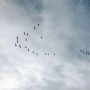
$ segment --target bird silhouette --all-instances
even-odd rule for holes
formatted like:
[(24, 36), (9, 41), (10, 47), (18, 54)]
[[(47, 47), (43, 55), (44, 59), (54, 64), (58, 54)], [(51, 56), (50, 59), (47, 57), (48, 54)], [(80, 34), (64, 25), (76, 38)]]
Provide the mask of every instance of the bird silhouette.
[(38, 25), (39, 27), (39, 24)]
[(41, 40), (43, 38), (41, 35)]
[(33, 52), (34, 54), (34, 51)]
[(17, 44), (15, 43), (16, 48), (17, 46)]
[(28, 51), (29, 53), (29, 48)]
[(17, 35), (17, 39), (18, 41), (18, 37)]
[(35, 29), (36, 29), (35, 25), (34, 28)]
[(84, 51), (83, 52), (84, 54)]
[(46, 56), (46, 53), (43, 54)]
[(83, 51), (81, 50), (80, 50), (81, 52)]
[(21, 48), (21, 45), (18, 46)]
[(25, 36), (25, 31), (24, 34)]
[(18, 39), (17, 42), (18, 44)]
[(24, 47), (27, 49), (27, 46)]
[(55, 56), (55, 52), (53, 55)]
[(35, 54), (38, 55), (38, 54), (39, 53)]
[(28, 32), (27, 35), (28, 37)]
[(25, 39), (26, 41), (28, 40), (26, 39)]

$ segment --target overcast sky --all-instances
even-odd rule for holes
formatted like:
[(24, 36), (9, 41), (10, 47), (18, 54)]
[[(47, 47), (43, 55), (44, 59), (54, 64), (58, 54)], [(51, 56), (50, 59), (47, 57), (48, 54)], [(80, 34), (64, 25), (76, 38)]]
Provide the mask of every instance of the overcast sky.
[[(90, 90), (90, 55), (84, 54), (79, 50), (81, 49), (90, 53), (90, 41), (89, 43), (90, 35), (90, 0), (0, 0), (0, 90)], [(19, 38), (19, 42), (22, 47), (21, 50), (19, 47), (15, 47), (16, 39), (17, 35)], [(29, 40), (25, 43), (25, 37), (22, 32), (26, 32), (30, 35), (26, 38)], [(24, 47), (26, 44), (30, 50), (29, 53)], [(48, 56), (43, 54), (45, 53), (45, 52), (51, 54)], [(33, 29), (34, 25), (36, 28), (36, 30)], [(33, 54), (32, 52), (34, 49), (35, 53)], [(53, 53), (57, 54), (54, 57)], [(43, 36), (43, 38), (42, 39), (39, 37)], [(38, 22), (40, 26), (38, 28)], [(35, 54), (38, 53), (38, 55)]]

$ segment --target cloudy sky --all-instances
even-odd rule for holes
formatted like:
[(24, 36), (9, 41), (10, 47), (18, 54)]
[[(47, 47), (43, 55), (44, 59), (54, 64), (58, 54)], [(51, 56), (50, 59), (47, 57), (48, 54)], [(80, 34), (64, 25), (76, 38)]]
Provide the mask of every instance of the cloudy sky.
[[(0, 90), (90, 90), (90, 55), (84, 54), (79, 50), (81, 49), (86, 52), (90, 52), (90, 41), (89, 43), (90, 35), (90, 0), (0, 0)], [(19, 38), (19, 42), (22, 47), (21, 50), (19, 47), (15, 47), (16, 37), (18, 36)], [(25, 43), (25, 38), (27, 38), (23, 35), (23, 31), (29, 33), (29, 36), (27, 37), (28, 41), (26, 42)], [(26, 44), (30, 50), (29, 52), (24, 48), (23, 48)], [(43, 54), (45, 53), (45, 52), (51, 54), (48, 56)], [(33, 29), (34, 25), (36, 28), (36, 30)], [(35, 54), (32, 53), (33, 49), (35, 52)], [(38, 24), (39, 22), (40, 26), (38, 27), (37, 23)], [(43, 36), (43, 39), (40, 38), (40, 36)], [(57, 54), (54, 57), (53, 53)], [(40, 55), (36, 55), (37, 52)]]

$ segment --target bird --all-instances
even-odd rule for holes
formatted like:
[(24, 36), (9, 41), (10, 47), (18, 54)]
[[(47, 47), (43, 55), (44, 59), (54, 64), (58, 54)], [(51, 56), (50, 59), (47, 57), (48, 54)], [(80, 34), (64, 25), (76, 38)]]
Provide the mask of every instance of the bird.
[(27, 46), (24, 47), (27, 49)]
[(26, 39), (25, 39), (26, 41), (28, 40)]
[(48, 54), (49, 56), (49, 53)]
[(46, 53), (43, 54), (46, 55)]
[(34, 51), (33, 52), (34, 54)]
[(41, 35), (41, 40), (43, 38)]
[(38, 54), (39, 53), (35, 54), (38, 55)]
[(21, 48), (21, 45), (18, 46)]
[(18, 39), (17, 42), (18, 44)]
[(34, 28), (35, 29), (36, 29), (35, 25)]
[(17, 44), (15, 43), (16, 48), (17, 46)]
[(24, 34), (25, 36), (25, 31)]
[(88, 54), (87, 51), (86, 54)]
[(84, 51), (83, 52), (84, 54)]
[(29, 53), (29, 48), (28, 51)]
[(18, 37), (17, 38), (18, 40)]
[(38, 25), (39, 27), (39, 24)]
[(28, 32), (27, 35), (28, 37)]
[(53, 55), (55, 56), (55, 52)]
[(83, 51), (81, 50), (80, 50), (81, 52)]

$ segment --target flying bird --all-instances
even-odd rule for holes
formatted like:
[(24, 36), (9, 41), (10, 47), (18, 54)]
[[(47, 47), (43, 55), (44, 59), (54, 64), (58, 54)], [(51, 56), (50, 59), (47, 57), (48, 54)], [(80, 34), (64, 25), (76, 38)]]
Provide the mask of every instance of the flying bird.
[(41, 40), (43, 38), (41, 35)]
[(17, 42), (18, 44), (18, 39)]
[(21, 45), (18, 46), (21, 48)]
[(27, 35), (28, 37), (28, 32)]
[(81, 52), (83, 51), (81, 50), (80, 50)]
[(25, 31), (24, 34), (25, 36)]
[(39, 24), (38, 25), (39, 27)]
[(55, 56), (55, 52), (53, 55)]
[(38, 54), (39, 53), (35, 54), (38, 55)]
[(25, 39), (26, 41), (28, 40), (26, 39)]
[(34, 51), (33, 52), (34, 54)]
[(36, 29), (35, 25), (34, 28), (35, 29)]
[(83, 52), (84, 54), (84, 51)]
[(48, 54), (49, 56), (49, 53)]
[(27, 46), (24, 47), (27, 49)]
[(29, 53), (29, 48), (28, 51)]
[(18, 37), (17, 35), (17, 39), (18, 41)]
[(15, 43), (16, 48), (17, 46), (17, 44)]
[(46, 53), (43, 54), (46, 55)]

